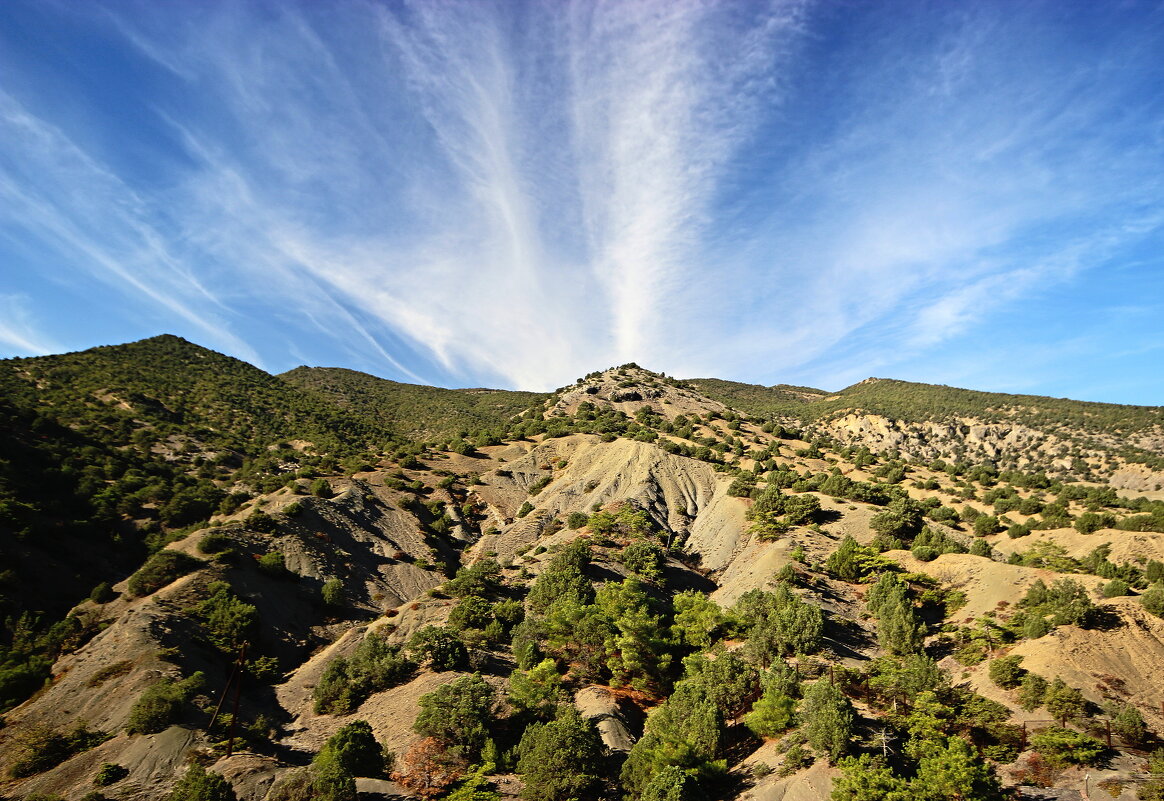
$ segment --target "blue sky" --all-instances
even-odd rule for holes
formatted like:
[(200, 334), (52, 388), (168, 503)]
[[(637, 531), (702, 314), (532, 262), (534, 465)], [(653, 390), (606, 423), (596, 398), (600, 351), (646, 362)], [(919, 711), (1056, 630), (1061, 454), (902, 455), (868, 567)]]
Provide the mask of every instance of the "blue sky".
[(351, 367), (402, 381), (547, 389), (626, 360), (672, 374), (839, 388), (871, 375), (992, 390), (1164, 405), (1164, 5), (1159, 2), (662, 2), (170, 2), (8, 0), (0, 5), (0, 355), (36, 355), (173, 333), (278, 372), (302, 364)]

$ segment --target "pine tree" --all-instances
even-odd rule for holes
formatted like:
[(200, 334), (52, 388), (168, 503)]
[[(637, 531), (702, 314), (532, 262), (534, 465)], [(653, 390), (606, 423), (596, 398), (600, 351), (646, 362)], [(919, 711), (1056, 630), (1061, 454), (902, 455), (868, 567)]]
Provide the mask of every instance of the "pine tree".
[(878, 640), (882, 647), (894, 654), (902, 655), (920, 650), (924, 637), (924, 629), (914, 610), (912, 603), (899, 594), (894, 594), (889, 596), (881, 608), (878, 625)]
[(833, 762), (846, 750), (852, 730), (853, 714), (851, 704), (839, 690), (828, 681), (822, 679), (808, 686), (798, 710), (799, 718), (804, 721), (803, 730), (809, 743), (815, 750), (824, 754)]
[(900, 777), (893, 774), (889, 768), (879, 763), (866, 753), (856, 758), (848, 757), (840, 761), (841, 774), (834, 780), (831, 801), (913, 801), (914, 797), (909, 791), (906, 781)]
[(528, 801), (563, 801), (586, 797), (599, 779), (596, 773), (603, 747), (593, 723), (583, 719), (575, 708), (567, 705), (556, 720), (543, 724), (535, 724), (526, 730), (519, 745), (518, 771), (523, 774), (524, 786), (522, 797)]
[(509, 681), (509, 701), (518, 713), (529, 719), (549, 720), (553, 718), (559, 705), (565, 700), (565, 694), (561, 686), (561, 679), (554, 660), (546, 658), (529, 671), (516, 671), (511, 674)]
[(353, 776), (378, 778), (383, 774), (385, 767), (383, 748), (375, 738), (370, 724), (363, 720), (357, 720), (344, 726), (328, 740), (317, 756), (316, 760), (334, 757), (344, 769)]
[(934, 752), (920, 761), (917, 774), (912, 784), (919, 796), (936, 801), (992, 801), (1003, 797), (998, 781), (989, 763), (977, 756), (968, 742), (960, 737), (949, 737), (943, 749)]
[(1051, 715), (1063, 725), (1068, 721), (1078, 719), (1084, 715), (1086, 708), (1086, 701), (1080, 691), (1067, 685), (1062, 679), (1057, 677), (1047, 689), (1044, 698), (1043, 704)]

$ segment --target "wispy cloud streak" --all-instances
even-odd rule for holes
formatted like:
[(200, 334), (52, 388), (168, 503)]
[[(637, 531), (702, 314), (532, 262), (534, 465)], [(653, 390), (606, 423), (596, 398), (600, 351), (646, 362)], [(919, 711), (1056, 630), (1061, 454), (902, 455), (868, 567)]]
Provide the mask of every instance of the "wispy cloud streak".
[(0, 158), (1, 217), (75, 257), (79, 265), (247, 359), (270, 354), (250, 345), (250, 318), (322, 341), (357, 364), (406, 379), (548, 388), (607, 364), (635, 360), (673, 373), (726, 375), (757, 380), (842, 381), (926, 356), (1007, 309), (1056, 287), (1081, 286), (1106, 265), (1161, 239), (1164, 101), (1147, 89), (1163, 72), (1149, 45), (1164, 23), (1149, 12), (1074, 42), (1089, 20), (1057, 21), (1033, 5), (851, 10), (814, 2), (727, 3), (673, 2), (349, 2), (334, 11), (314, 5), (112, 8), (63, 12), (85, 20), (157, 71), (161, 89), (139, 113), (158, 129), (169, 157), (153, 174), (132, 175), (64, 117), (56, 120), (19, 87), (0, 96), (6, 159)]

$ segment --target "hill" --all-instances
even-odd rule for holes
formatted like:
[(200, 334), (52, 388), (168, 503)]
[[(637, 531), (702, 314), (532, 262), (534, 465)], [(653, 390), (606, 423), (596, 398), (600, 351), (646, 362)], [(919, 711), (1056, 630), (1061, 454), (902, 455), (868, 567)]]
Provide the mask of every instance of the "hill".
[(1164, 479), (1164, 407), (1118, 405), (1023, 395), (982, 392), (937, 385), (871, 378), (831, 395), (811, 388), (765, 387), (708, 379), (692, 379), (690, 383), (708, 396), (746, 413), (799, 426), (814, 435), (876, 450), (898, 450), (909, 459), (991, 461), (1004, 468), (1043, 470), (1083, 480), (1103, 480), (1134, 490), (1157, 490)]
[(447, 389), (396, 382), (349, 369), (300, 366), (279, 376), (283, 381), (310, 394), (324, 398), (334, 407), (363, 419), (380, 421), (398, 431), (406, 438), (417, 440), (445, 440), (482, 431), (501, 432), (507, 428), (511, 418), (543, 402), (548, 395), (539, 393), (484, 389)]
[[(221, 775), (241, 801), (352, 800), (360, 796), (469, 799), (747, 799), (774, 801), (895, 797), (998, 801), (1035, 786), (1153, 798), (1164, 789), (1164, 765), (1144, 762), (1164, 728), (1164, 694), (1155, 678), (1164, 660), (1164, 502), (1117, 492), (1111, 483), (1079, 480), (1082, 468), (1057, 444), (1088, 430), (1100, 444), (1125, 434), (1071, 423), (1068, 430), (992, 418), (995, 407), (942, 420), (924, 403), (970, 403), (957, 394), (883, 387), (893, 400), (854, 401), (880, 380), (831, 396), (803, 387), (753, 388), (728, 382), (682, 381), (629, 364), (593, 373), (550, 396), (412, 387), (348, 371), (301, 368), (281, 378), (170, 337), (86, 353), (10, 362), (1, 405), (5, 630), (0, 660), (0, 796), (148, 800), (167, 798), (189, 764), (201, 800)], [(850, 404), (819, 415), (803, 411), (850, 393)], [(910, 415), (894, 416), (890, 403), (918, 404)]]

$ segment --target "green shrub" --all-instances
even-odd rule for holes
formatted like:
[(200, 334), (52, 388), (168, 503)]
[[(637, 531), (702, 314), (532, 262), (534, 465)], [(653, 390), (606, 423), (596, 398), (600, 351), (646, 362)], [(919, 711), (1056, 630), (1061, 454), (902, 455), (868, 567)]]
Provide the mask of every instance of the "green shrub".
[(572, 530), (581, 528), (587, 525), (589, 518), (585, 513), (579, 512), (572, 512), (567, 518), (567, 527)]
[(636, 541), (623, 548), (618, 558), (621, 563), (638, 575), (651, 580), (658, 579), (662, 574), (664, 563), (664, 555), (662, 549), (656, 544), (645, 541)]
[(1033, 711), (1043, 704), (1048, 686), (1047, 680), (1037, 674), (1027, 672), (1023, 677), (1020, 683), (1018, 695), (1020, 706), (1027, 711)]
[(128, 769), (118, 763), (102, 763), (93, 780), (93, 784), (100, 787), (108, 786), (117, 782), (126, 777), (129, 773)]
[(344, 598), (344, 585), (341, 579), (332, 577), (325, 582), (321, 588), (321, 599), (326, 606), (335, 607), (342, 605)]
[(230, 784), (219, 774), (206, 771), (199, 763), (193, 763), (175, 785), (167, 801), (238, 801)]
[(502, 587), (501, 568), (494, 558), (486, 558), (468, 566), (460, 568), (453, 579), (445, 583), (442, 590), (453, 597), (463, 597), (472, 595), (486, 597), (499, 591)]
[(456, 633), (449, 629), (430, 625), (419, 630), (411, 637), (406, 646), (406, 650), (415, 658), (429, 661), (432, 669), (437, 671), (454, 670), (462, 667), (467, 663), (468, 655), (466, 648)]
[(981, 537), (987, 536), (995, 533), (1000, 530), (999, 518), (989, 515), (981, 515), (973, 521), (973, 530), (975, 535)]
[(1019, 687), (1026, 672), (1020, 665), (1022, 657), (1018, 655), (1011, 655), (996, 659), (989, 665), (989, 676), (992, 682), (1001, 688), (1010, 690)]
[(795, 724), (795, 699), (777, 692), (765, 691), (744, 719), (745, 724), (757, 737), (768, 738), (776, 737)]
[(1142, 594), (1140, 600), (1143, 607), (1153, 615), (1164, 618), (1164, 584), (1160, 583), (1156, 583)]
[(488, 725), (493, 719), (494, 689), (476, 673), (441, 686), (419, 699), (420, 710), (413, 724), (413, 730), (424, 737), (431, 737), (448, 747), (455, 746), (462, 748), (464, 756), (472, 761), (479, 755), (488, 737)]
[(314, 709), (317, 714), (347, 714), (353, 712), (370, 695), (398, 685), (409, 679), (415, 670), (415, 664), (402, 655), (399, 648), (388, 644), (384, 638), (371, 633), (363, 640), (350, 659), (341, 657), (332, 661), (325, 670), (314, 690)]
[(529, 514), (534, 508), (530, 502), (527, 501), (522, 504), (516, 515), (519, 518), (523, 518)]
[(259, 569), (263, 572), (274, 577), (281, 578), (287, 578), (294, 575), (286, 566), (286, 562), (283, 553), (276, 551), (270, 551), (259, 558), (257, 562)]
[(1105, 746), (1093, 738), (1073, 730), (1059, 727), (1050, 727), (1040, 731), (1032, 736), (1030, 741), (1031, 747), (1052, 765), (1061, 767), (1069, 764), (1086, 765), (1097, 764), (1105, 751)]
[(600, 780), (598, 772), (603, 750), (602, 742), (592, 721), (583, 719), (573, 707), (564, 707), (558, 718), (548, 723), (532, 725), (525, 730), (518, 748), (519, 758), (518, 769), (523, 775), (525, 786), (522, 797), (528, 801), (552, 801), (592, 797), (592, 791)]
[(95, 586), (91, 592), (89, 597), (94, 603), (103, 604), (107, 603), (119, 597), (117, 593), (113, 590), (112, 585), (108, 582), (101, 582)]
[(151, 594), (197, 568), (201, 563), (188, 555), (172, 550), (162, 550), (150, 557), (143, 566), (130, 577), (127, 584), (128, 593), (135, 598)]
[(258, 615), (256, 607), (240, 599), (226, 582), (217, 581), (208, 586), (211, 596), (197, 606), (196, 610), (208, 639), (218, 648), (224, 652), (231, 653), (238, 649), (242, 642), (248, 640), (258, 624)]
[(88, 729), (84, 724), (80, 724), (72, 732), (66, 733), (39, 726), (27, 727), (15, 737), (14, 757), (9, 764), (9, 773), (14, 778), (23, 778), (44, 772), (64, 762), (76, 754), (94, 747), (110, 738), (109, 734)]
[(204, 684), (204, 674), (197, 672), (187, 679), (176, 682), (168, 678), (163, 678), (145, 691), (132, 708), (125, 730), (130, 734), (146, 734), (157, 733), (164, 730), (178, 718), (184, 705)]
[(988, 542), (982, 539), (977, 539), (973, 541), (969, 550), (970, 554), (981, 557), (992, 558), (993, 552)]
[(1111, 717), (1112, 731), (1134, 746), (1142, 746), (1148, 738), (1149, 732), (1145, 720), (1137, 708), (1129, 704), (1119, 704), (1107, 710)]
[(211, 555), (224, 552), (231, 548), (233, 541), (229, 536), (217, 531), (211, 531), (202, 537), (197, 546), (198, 550), (204, 554)]
[(370, 724), (363, 720), (356, 720), (344, 726), (329, 739), (315, 758), (315, 762), (333, 758), (352, 776), (378, 778), (384, 775), (386, 766), (383, 747), (375, 739)]
[(940, 555), (938, 549), (932, 546), (924, 545), (915, 545), (910, 551), (917, 560), (924, 562), (929, 562), (934, 560)]

